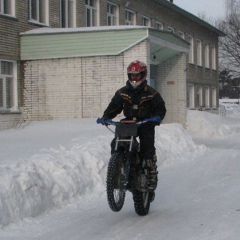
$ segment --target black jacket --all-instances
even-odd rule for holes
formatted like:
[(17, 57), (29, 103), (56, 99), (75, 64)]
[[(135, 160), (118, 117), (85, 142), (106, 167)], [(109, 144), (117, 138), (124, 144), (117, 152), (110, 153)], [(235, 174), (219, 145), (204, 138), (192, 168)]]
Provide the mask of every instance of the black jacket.
[(136, 120), (141, 120), (155, 116), (159, 116), (163, 119), (166, 112), (165, 103), (160, 94), (154, 89), (148, 85), (146, 80), (140, 85), (135, 90), (127, 80), (126, 86), (118, 90), (115, 94), (107, 108), (104, 112), (103, 117), (105, 119), (112, 119), (114, 118), (123, 111), (124, 115), (127, 119), (131, 119), (136, 118)]

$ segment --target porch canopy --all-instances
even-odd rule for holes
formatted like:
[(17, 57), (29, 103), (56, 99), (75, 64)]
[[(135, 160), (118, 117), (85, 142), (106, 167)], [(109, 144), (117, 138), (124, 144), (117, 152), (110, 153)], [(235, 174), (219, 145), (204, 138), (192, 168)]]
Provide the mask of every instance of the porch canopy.
[(147, 39), (150, 41), (150, 52), (151, 62), (158, 64), (167, 60), (182, 52), (189, 52), (189, 43), (173, 33), (142, 26), (104, 26), (102, 27), (78, 28), (41, 28), (25, 32), (20, 34), (21, 38), (21, 60), (35, 60), (61, 58), (99, 56), (118, 55), (131, 48), (137, 44)]

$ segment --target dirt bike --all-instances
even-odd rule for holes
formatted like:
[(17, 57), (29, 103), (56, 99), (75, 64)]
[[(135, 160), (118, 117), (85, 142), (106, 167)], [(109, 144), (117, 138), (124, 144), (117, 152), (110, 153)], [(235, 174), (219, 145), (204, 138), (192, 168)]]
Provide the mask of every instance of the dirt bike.
[(138, 215), (143, 216), (147, 215), (150, 208), (150, 203), (154, 200), (155, 192), (148, 189), (149, 175), (149, 169), (146, 168), (144, 160), (139, 155), (139, 142), (137, 139), (137, 132), (138, 126), (147, 122), (155, 122), (160, 123), (161, 121), (160, 117), (153, 117), (139, 122), (123, 120), (119, 122), (108, 120), (97, 119), (97, 123), (100, 123), (108, 127), (108, 129), (114, 133), (107, 125), (115, 125), (115, 150), (112, 154), (108, 165), (106, 185), (107, 196), (108, 204), (112, 211), (119, 212), (122, 208), (124, 204), (126, 192), (127, 190), (132, 192), (135, 210)]

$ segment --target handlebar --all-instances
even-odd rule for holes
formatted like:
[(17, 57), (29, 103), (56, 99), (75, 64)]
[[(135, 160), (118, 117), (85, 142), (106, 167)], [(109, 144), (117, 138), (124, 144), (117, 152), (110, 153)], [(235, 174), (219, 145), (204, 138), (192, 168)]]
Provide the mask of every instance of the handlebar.
[[(102, 118), (98, 118), (96, 122), (97, 122), (97, 124), (109, 125), (113, 125), (115, 126), (119, 123), (121, 122), (119, 121), (114, 121), (110, 119), (103, 120)], [(154, 117), (145, 119), (141, 121), (135, 123), (138, 125), (140, 125), (147, 122), (152, 122), (161, 123), (161, 119), (160, 116), (156, 116)]]

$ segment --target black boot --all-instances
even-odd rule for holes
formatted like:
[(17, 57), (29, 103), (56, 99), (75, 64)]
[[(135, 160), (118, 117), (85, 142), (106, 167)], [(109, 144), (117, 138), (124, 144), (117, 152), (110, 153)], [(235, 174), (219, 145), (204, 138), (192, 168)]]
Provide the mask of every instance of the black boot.
[(158, 181), (158, 177), (157, 164), (156, 165), (157, 160), (157, 156), (155, 155), (154, 154), (153, 158), (145, 159), (145, 166), (149, 171), (148, 188), (149, 190), (154, 191), (156, 190)]

